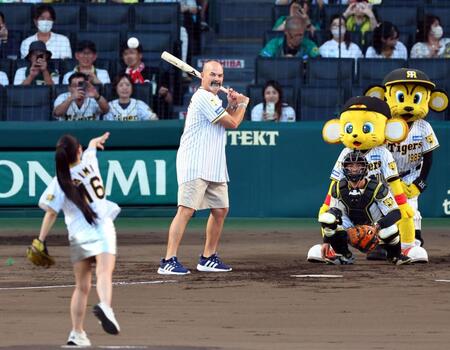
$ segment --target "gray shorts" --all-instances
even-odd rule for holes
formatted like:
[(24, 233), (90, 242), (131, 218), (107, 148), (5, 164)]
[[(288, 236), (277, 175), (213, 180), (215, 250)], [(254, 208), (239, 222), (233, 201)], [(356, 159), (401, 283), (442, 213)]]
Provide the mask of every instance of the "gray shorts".
[(197, 210), (203, 209), (220, 208), (229, 208), (228, 187), (227, 182), (211, 182), (201, 179), (195, 179), (181, 184), (178, 189), (178, 207), (179, 205)]

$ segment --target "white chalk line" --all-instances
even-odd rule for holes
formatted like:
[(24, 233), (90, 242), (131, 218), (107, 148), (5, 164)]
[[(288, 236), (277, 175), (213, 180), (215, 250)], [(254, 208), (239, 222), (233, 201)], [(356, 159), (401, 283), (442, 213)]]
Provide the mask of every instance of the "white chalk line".
[[(70, 284), (68, 285), (54, 285), (42, 286), (20, 287), (6, 287), (0, 288), (0, 291), (5, 290), (24, 290), (43, 289), (47, 289), (68, 288), (72, 288), (76, 286), (74, 284)], [(125, 282), (127, 281), (112, 282), (113, 286), (120, 286), (141, 285), (156, 284), (171, 283), (175, 283), (179, 281), (175, 280), (156, 280), (154, 281), (147, 281)], [(95, 284), (92, 285), (95, 287)]]
[[(97, 348), (104, 349), (148, 349), (148, 347), (144, 346), (133, 346), (129, 345), (117, 346), (112, 345), (114, 346), (96, 346)], [(75, 346), (66, 345), (62, 345), (61, 348), (66, 348), (73, 349), (74, 347)]]
[(443, 282), (450, 283), (450, 280), (442, 279), (437, 279), (434, 281), (439, 282)]
[(342, 275), (336, 275), (318, 274), (306, 274), (304, 275), (292, 275), (289, 277), (302, 278), (341, 278), (344, 276)]

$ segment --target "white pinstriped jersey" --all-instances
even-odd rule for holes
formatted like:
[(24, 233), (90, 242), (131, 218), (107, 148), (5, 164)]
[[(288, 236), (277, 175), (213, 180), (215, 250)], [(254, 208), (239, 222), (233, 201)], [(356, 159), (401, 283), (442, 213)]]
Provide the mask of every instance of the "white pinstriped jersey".
[[(393, 177), (397, 177), (398, 173), (394, 158), (390, 152), (383, 146), (379, 146), (372, 149), (365, 153), (365, 157), (369, 164), (369, 168), (368, 175), (373, 175), (382, 180), (386, 181)], [(344, 178), (342, 163), (344, 159), (347, 154), (353, 151), (352, 149), (346, 147), (342, 150), (334, 167), (330, 176), (332, 180), (338, 181)]]
[[(86, 97), (81, 107), (78, 107), (75, 101), (72, 101), (63, 117), (57, 117), (58, 120), (68, 120), (72, 121), (77, 120), (96, 120), (100, 119), (101, 110), (97, 102), (94, 98)], [(71, 93), (67, 92), (59, 95), (54, 102), (54, 108), (55, 108), (67, 100)]]
[[(120, 211), (120, 208), (113, 202), (106, 200), (106, 197), (96, 155), (96, 148), (88, 148), (83, 154), (81, 162), (70, 169), (71, 178), (86, 190), (86, 197), (89, 201), (89, 204), (98, 216), (97, 222), (108, 217), (114, 220)], [(78, 207), (66, 197), (58, 182), (55, 176), (39, 199), (39, 206), (46, 211), (49, 207), (56, 212), (63, 210), (65, 219), (69, 234), (69, 240), (74, 235), (81, 232), (90, 230), (92, 227), (85, 219), (83, 214)]]
[(225, 128), (218, 121), (226, 114), (225, 110), (222, 106), (222, 102), (218, 96), (201, 88), (199, 88), (192, 97), (187, 113), (184, 130), (180, 142), (180, 146), (178, 150), (176, 163), (177, 167), (177, 179), (179, 184), (200, 178), (207, 181), (216, 182), (225, 182), (229, 181), (227, 169), (225, 152), (226, 138)]
[(147, 104), (142, 101), (131, 98), (128, 106), (124, 110), (121, 106), (118, 99), (109, 102), (109, 106), (110, 108), (108, 113), (104, 115), (103, 119), (106, 120), (117, 121), (154, 120), (158, 119), (156, 115)]
[(402, 179), (408, 184), (411, 184), (420, 174), (420, 169), (424, 154), (433, 150), (439, 147), (439, 143), (431, 126), (427, 121), (421, 119), (413, 122), (407, 137), (402, 143), (390, 143), (386, 146), (392, 154), (396, 162), (400, 175), (405, 172), (409, 171), (411, 172)]

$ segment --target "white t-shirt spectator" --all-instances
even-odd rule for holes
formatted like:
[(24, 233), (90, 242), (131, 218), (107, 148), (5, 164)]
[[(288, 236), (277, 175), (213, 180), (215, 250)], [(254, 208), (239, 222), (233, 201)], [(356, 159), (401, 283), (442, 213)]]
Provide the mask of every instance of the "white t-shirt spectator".
[[(319, 47), (319, 52), (322, 57), (331, 58), (335, 58), (339, 57), (339, 43), (335, 40), (331, 39)], [(352, 42), (350, 44), (348, 48), (345, 42), (340, 42), (341, 52), (341, 58), (352, 58), (356, 59), (358, 58), (362, 58), (363, 56), (362, 52), (358, 45)]]
[[(412, 47), (410, 55), (411, 58), (430, 58), (431, 53), (429, 47), (426, 42), (418, 42)], [(450, 38), (440, 38), (439, 43), (440, 47), (438, 52), (437, 57), (441, 57), (450, 58)]]
[[(107, 70), (95, 68), (95, 74), (102, 84), (107, 84), (111, 83), (109, 74)], [(73, 70), (66, 73), (63, 78), (62, 84), (67, 85), (69, 84), (69, 80), (70, 76), (78, 71), (74, 68)]]
[[(408, 58), (408, 54), (406, 46), (401, 42), (399, 41), (398, 40), (394, 49), (391, 57), (388, 58), (395, 59), (406, 59)], [(387, 58), (382, 55), (377, 53), (374, 48), (371, 46), (367, 49), (365, 58)]]
[[(66, 36), (59, 34), (51, 32), (50, 39), (46, 43), (47, 50), (53, 53), (51, 57), (53, 59), (61, 59), (72, 58), (72, 53), (70, 44), (69, 40)], [(21, 54), (21, 58), (25, 58), (28, 53), (30, 44), (35, 41), (39, 40), (36, 33), (22, 41), (20, 49)]]
[[(282, 104), (282, 114), (279, 120), (281, 122), (295, 122), (296, 118), (296, 114), (294, 109), (286, 104)], [(251, 112), (251, 120), (254, 121), (264, 121), (263, 116), (263, 103), (261, 103), (255, 106), (254, 106)]]
[(4, 86), (9, 85), (9, 80), (5, 72), (0, 71), (0, 85)]
[[(21, 85), (26, 78), (27, 78), (26, 73), (27, 67), (23, 67), (18, 69), (17, 70), (14, 77), (14, 85)], [(55, 72), (50, 72), (50, 74), (54, 84), (59, 84), (59, 74)], [(46, 85), (44, 81), (42, 80), (35, 80), (36, 85)]]
[[(69, 107), (66, 112), (66, 115), (62, 117), (56, 117), (57, 119), (62, 120), (68, 120), (72, 121), (79, 120), (99, 120), (102, 112), (98, 104), (93, 97), (86, 97), (84, 101), (82, 106), (79, 108), (75, 101), (72, 101)], [(55, 108), (64, 102), (69, 97), (70, 93), (66, 92), (67, 93), (60, 94), (56, 99), (54, 103), (54, 108)]]
[(109, 106), (110, 108), (108, 113), (104, 115), (103, 119), (111, 121), (133, 121), (158, 120), (158, 118), (148, 105), (142, 101), (131, 98), (129, 103), (124, 109), (119, 103), (118, 99), (109, 102)]

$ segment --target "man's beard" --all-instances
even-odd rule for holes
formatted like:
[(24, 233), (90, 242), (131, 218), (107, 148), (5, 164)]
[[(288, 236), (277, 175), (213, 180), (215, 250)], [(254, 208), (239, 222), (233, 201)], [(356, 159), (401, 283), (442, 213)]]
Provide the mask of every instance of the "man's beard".
[(220, 83), (222, 82), (216, 81), (212, 81), (210, 84), (211, 87), (214, 88), (220, 88), (222, 84)]

